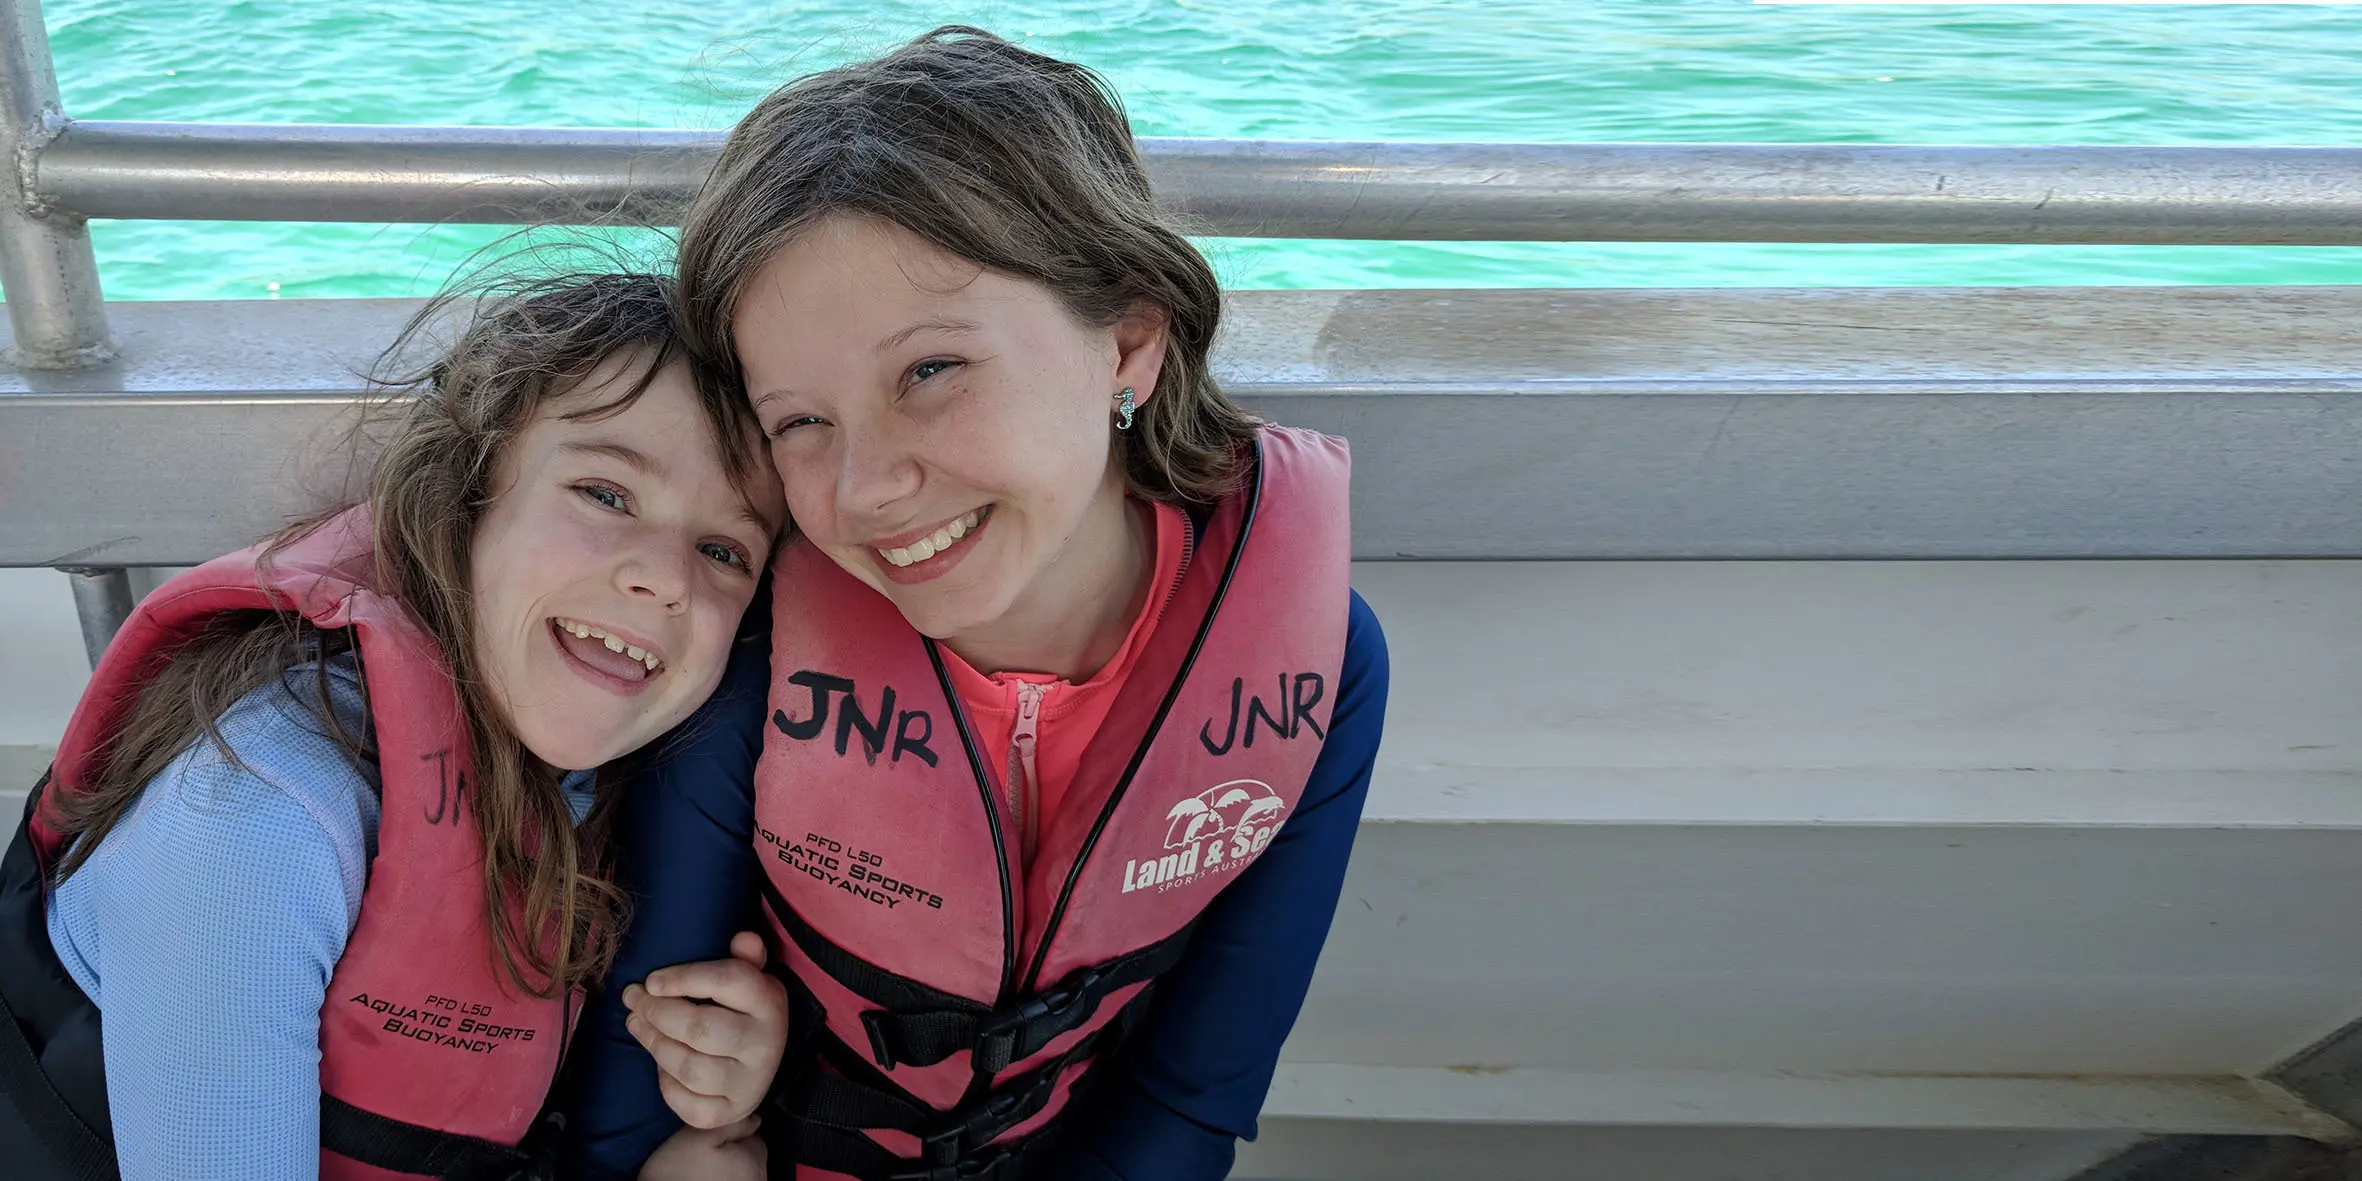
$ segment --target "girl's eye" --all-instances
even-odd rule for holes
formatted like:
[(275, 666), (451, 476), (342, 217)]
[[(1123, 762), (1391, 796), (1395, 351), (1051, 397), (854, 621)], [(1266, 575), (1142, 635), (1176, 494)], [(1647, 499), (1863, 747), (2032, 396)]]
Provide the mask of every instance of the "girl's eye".
[(775, 439), (780, 438), (796, 427), (822, 422), (818, 417), (806, 415), (784, 418), (767, 432), (769, 437)]
[(699, 545), (700, 552), (715, 561), (741, 569), (751, 569), (751, 561), (741, 548), (722, 542), (706, 542)]
[(912, 384), (922, 382), (956, 365), (955, 361), (943, 359), (934, 359), (920, 362), (911, 369), (908, 380)]
[(622, 510), (627, 507), (624, 496), (618, 489), (602, 484), (585, 484), (577, 486), (577, 490), (586, 497), (608, 508)]

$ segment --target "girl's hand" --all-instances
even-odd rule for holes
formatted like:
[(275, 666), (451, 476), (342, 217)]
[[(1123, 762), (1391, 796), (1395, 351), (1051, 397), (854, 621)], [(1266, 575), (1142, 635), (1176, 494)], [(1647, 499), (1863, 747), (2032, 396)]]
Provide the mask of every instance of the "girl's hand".
[(731, 940), (731, 959), (676, 965), (650, 974), (644, 985), (628, 985), (621, 998), (629, 1011), (626, 1028), (655, 1057), (661, 1092), (670, 1108), (693, 1129), (726, 1129), (753, 1113), (769, 1089), (783, 1056), (788, 1029), (788, 1005), (784, 984), (761, 969), (767, 955), (762, 939), (752, 932), (740, 932)]
[(767, 1166), (767, 1144), (756, 1134), (761, 1120), (751, 1117), (719, 1129), (684, 1128), (672, 1135), (648, 1158), (638, 1174), (639, 1181), (765, 1181)]

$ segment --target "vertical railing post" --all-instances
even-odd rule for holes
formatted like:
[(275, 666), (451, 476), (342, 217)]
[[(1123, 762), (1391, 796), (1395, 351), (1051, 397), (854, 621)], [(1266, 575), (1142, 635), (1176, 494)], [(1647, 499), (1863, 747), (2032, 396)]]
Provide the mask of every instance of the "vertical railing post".
[[(91, 241), (84, 219), (45, 209), (31, 188), (39, 151), (65, 128), (40, 0), (0, 0), (0, 281), (15, 341), (7, 360), (30, 371), (70, 369), (103, 363), (113, 355)], [(93, 667), (130, 612), (133, 598), (126, 569), (68, 569), (87, 653)]]
[(93, 667), (133, 609), (134, 597), (126, 568), (63, 568), (70, 581), (88, 657)]
[(94, 257), (84, 218), (45, 209), (31, 187), (40, 150), (64, 130), (65, 124), (39, 0), (0, 0), (0, 281), (15, 336), (10, 360), (24, 369), (72, 369), (100, 363), (113, 356)]

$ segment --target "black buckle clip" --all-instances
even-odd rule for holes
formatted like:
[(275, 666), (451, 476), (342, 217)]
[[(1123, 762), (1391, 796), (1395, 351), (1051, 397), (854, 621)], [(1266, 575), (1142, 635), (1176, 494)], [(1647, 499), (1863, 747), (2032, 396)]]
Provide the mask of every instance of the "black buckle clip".
[[(1076, 1024), (1068, 1019), (1086, 999), (1095, 1002), (1098, 983), (1104, 976), (1096, 970), (1086, 970), (1054, 987), (992, 1017), (979, 1028), (974, 1055), (977, 1068), (992, 1073), (1003, 1071), (1037, 1050)], [(1056, 1027), (1043, 1034), (1037, 1029), (1042, 1023), (1056, 1021)]]
[(859, 1015), (868, 1037), (873, 1059), (881, 1070), (892, 1071), (898, 1064), (884, 1027), (884, 1019), (893, 1015), (885, 1010), (867, 1010)]
[(567, 1124), (566, 1115), (561, 1110), (551, 1109), (539, 1116), (517, 1149), (525, 1157), (511, 1177), (511, 1181), (556, 1181), (558, 1174), (558, 1155)]
[(890, 1174), (887, 1181), (999, 1181), (1008, 1174), (1015, 1155), (1002, 1149), (986, 1155), (933, 1166)]
[(986, 1147), (1010, 1128), (1043, 1109), (1064, 1071), (1044, 1068), (1018, 1083), (990, 1092), (971, 1107), (959, 1110), (963, 1117), (922, 1137), (924, 1158), (938, 1165), (955, 1162), (970, 1152)]

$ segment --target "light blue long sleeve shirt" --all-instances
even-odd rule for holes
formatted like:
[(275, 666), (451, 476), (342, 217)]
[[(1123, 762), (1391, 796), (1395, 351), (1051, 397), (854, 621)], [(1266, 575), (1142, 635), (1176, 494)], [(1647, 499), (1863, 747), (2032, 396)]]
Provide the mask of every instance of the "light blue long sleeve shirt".
[[(377, 842), (380, 808), (375, 769), (358, 765), (310, 707), (318, 670), (307, 664), (243, 697), (217, 722), (235, 760), (203, 738), (160, 773), (82, 866), (51, 893), (47, 930), (67, 971), (100, 1010), (109, 1104), (121, 1174), (127, 1180), (311, 1181), (318, 1172), (320, 1019), (325, 990), (356, 920)], [(349, 652), (328, 662), (329, 707), (347, 733), (363, 734), (367, 718), (359, 671)], [(591, 804), (592, 773), (576, 772), (564, 784), (577, 822)]]

